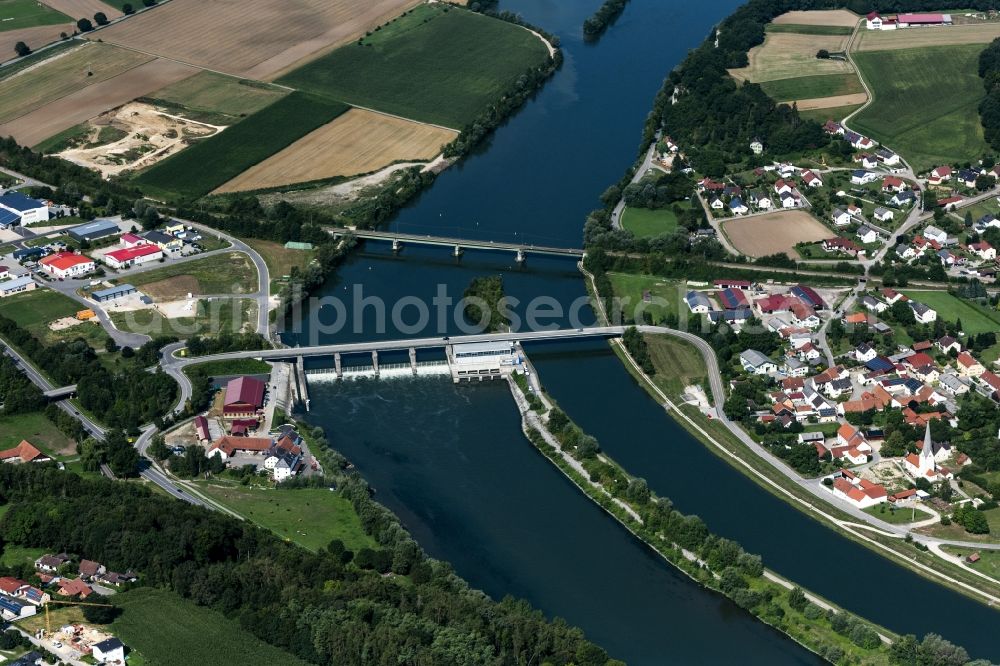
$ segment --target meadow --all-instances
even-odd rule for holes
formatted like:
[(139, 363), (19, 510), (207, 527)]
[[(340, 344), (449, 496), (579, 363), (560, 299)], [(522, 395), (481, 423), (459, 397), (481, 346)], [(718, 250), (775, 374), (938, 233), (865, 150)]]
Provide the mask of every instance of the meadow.
[(853, 28), (849, 26), (809, 24), (777, 23), (773, 23), (766, 26), (766, 32), (780, 32), (817, 35), (832, 35), (836, 36), (849, 35), (853, 32)]
[(841, 51), (846, 48), (848, 36), (807, 35), (793, 33), (767, 33), (763, 44), (752, 48), (748, 54), (749, 62), (747, 67), (730, 70), (731, 74), (738, 79), (758, 82), (828, 74), (840, 74), (853, 72), (850, 64), (843, 60), (829, 59), (817, 59), (816, 54), (819, 49), (825, 49), (831, 52)]
[(50, 322), (60, 318), (74, 315), (83, 308), (80, 304), (66, 296), (54, 291), (46, 289), (36, 289), (36, 290), (10, 296), (0, 301), (0, 315), (13, 320), (20, 326), (25, 328), (37, 335), (40, 329), (47, 329), (46, 325)]
[(903, 155), (916, 171), (920, 172), (942, 163), (973, 161), (990, 151), (984, 140), (977, 107), (985, 93), (978, 71), (978, 57), (983, 47), (979, 44), (882, 51), (866, 51), (855, 53), (854, 58), (873, 93), (874, 101), (851, 120), (852, 128), (891, 146), (896, 151)]
[(41, 411), (12, 415), (0, 414), (0, 450), (6, 450), (19, 444), (21, 440), (26, 440), (33, 444), (45, 453), (51, 455), (70, 455), (75, 454), (75, 442), (62, 433)]
[(256, 113), (285, 95), (288, 91), (271, 85), (250, 81), (203, 70), (193, 76), (158, 90), (148, 96), (147, 102), (178, 110), (177, 115), (214, 124), (231, 124), (236, 119)]
[(308, 94), (297, 92), (284, 97), (222, 132), (195, 144), (138, 175), (133, 181), (150, 196), (170, 200), (200, 198), (254, 165), (266, 159), (307, 134), (347, 111), (349, 107), (342, 103)]
[(702, 357), (696, 348), (688, 342), (666, 335), (650, 335), (644, 335), (651, 359), (657, 371), (652, 380), (659, 388), (672, 397), (679, 397), (688, 385), (700, 385), (705, 382), (707, 375)]
[[(59, 24), (67, 24), (72, 22), (69, 17), (35, 0), (0, 0), (0, 31), (9, 31), (32, 27)], [(12, 54), (4, 54), (5, 59)]]
[(765, 81), (760, 84), (764, 91), (771, 97), (777, 101), (786, 101), (828, 97), (855, 94), (865, 92), (856, 74), (852, 73), (810, 75), (789, 79), (782, 79)]
[(234, 664), (245, 666), (305, 666), (305, 662), (259, 639), (241, 627), (237, 621), (218, 612), (195, 604), (170, 591), (150, 588), (139, 588), (114, 595), (114, 604), (125, 610), (112, 624), (110, 630), (149, 664), (160, 666), (176, 666)]
[(231, 252), (224, 256), (217, 255), (169, 266), (130, 276), (128, 281), (155, 299), (165, 301), (178, 300), (186, 297), (188, 292), (196, 296), (253, 292), (259, 289), (256, 271), (251, 261), (246, 255), (239, 252)]
[(199, 490), (254, 523), (273, 532), (278, 536), (313, 551), (325, 547), (334, 539), (341, 539), (347, 548), (356, 552), (365, 547), (376, 548), (377, 544), (364, 532), (359, 518), (350, 501), (325, 488), (308, 488), (285, 490), (266, 488), (254, 488), (235, 485), (222, 485), (217, 481), (197, 485)]
[(416, 120), (458, 129), (470, 122), (530, 67), (541, 64), (548, 52), (539, 39), (524, 29), (506, 22), (447, 5), (422, 5), (365, 37), (301, 67), (278, 80), (282, 84), (324, 95), (358, 106), (366, 107)]
[[(632, 317), (637, 307), (642, 307), (656, 323), (661, 320), (668, 314), (672, 313), (684, 320), (687, 310), (682, 301), (685, 291), (684, 285), (680, 282), (650, 275), (623, 273), (608, 273), (615, 297), (622, 299), (622, 309), (628, 317)], [(644, 303), (643, 296), (647, 291), (650, 296), (650, 302)]]
[(671, 233), (677, 229), (678, 225), (677, 215), (669, 208), (657, 209), (652, 209), (632, 207), (626, 207), (623, 212), (621, 222), (623, 228), (631, 232), (638, 238), (654, 237), (666, 233)]
[(861, 104), (847, 104), (849, 105), (824, 108), (808, 109), (799, 109), (799, 115), (804, 118), (812, 120), (821, 123), (831, 119), (836, 120), (841, 120), (860, 108)]
[(1000, 330), (1000, 312), (988, 309), (975, 303), (961, 299), (944, 291), (909, 291), (904, 292), (907, 297), (922, 303), (937, 311), (939, 318), (951, 322), (961, 319), (962, 329), (967, 335), (974, 335), (985, 332)]

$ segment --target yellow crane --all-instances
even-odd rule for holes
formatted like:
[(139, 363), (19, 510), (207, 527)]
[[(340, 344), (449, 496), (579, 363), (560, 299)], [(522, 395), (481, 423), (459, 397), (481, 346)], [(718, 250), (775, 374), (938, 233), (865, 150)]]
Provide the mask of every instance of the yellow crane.
[(100, 603), (77, 601), (69, 601), (51, 600), (44, 605), (45, 612), (46, 636), (52, 636), (49, 609), (49, 604), (73, 605), (90, 606), (113, 607), (113, 604)]

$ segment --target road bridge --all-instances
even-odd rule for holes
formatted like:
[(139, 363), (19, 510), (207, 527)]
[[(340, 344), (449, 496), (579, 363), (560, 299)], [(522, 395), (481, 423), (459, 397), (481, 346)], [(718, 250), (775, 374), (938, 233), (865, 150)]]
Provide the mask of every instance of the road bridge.
[(396, 232), (327, 227), (327, 231), (336, 237), (351, 235), (359, 239), (391, 242), (394, 251), (399, 251), (407, 244), (452, 247), (454, 256), (460, 256), (465, 249), (486, 250), (504, 250), (514, 252), (518, 262), (523, 262), (528, 254), (570, 257), (578, 258), (584, 256), (584, 249), (555, 247), (503, 241), (478, 241), (452, 237), (411, 234)]
[(56, 401), (71, 397), (75, 395), (77, 390), (76, 384), (44, 391), (43, 394), (46, 399)]

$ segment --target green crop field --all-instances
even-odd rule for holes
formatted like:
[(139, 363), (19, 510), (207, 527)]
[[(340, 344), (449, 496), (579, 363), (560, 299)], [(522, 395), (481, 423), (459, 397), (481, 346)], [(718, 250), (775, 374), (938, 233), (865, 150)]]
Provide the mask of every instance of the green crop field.
[(677, 229), (678, 223), (676, 214), (670, 209), (654, 209), (627, 207), (623, 210), (621, 223), (624, 229), (632, 232), (638, 238), (654, 237), (666, 233), (671, 233)]
[(822, 25), (793, 24), (787, 23), (777, 24), (771, 23), (766, 26), (766, 32), (781, 32), (816, 35), (849, 35), (853, 32), (854, 28), (846, 26)]
[(931, 47), (884, 51), (856, 52), (854, 56), (863, 76), (873, 90), (874, 102), (851, 120), (852, 128), (889, 145), (898, 152), (919, 172), (942, 163), (974, 161), (990, 151), (984, 140), (977, 107), (984, 94), (983, 82), (978, 75), (978, 57), (983, 48), (982, 44)]
[(193, 76), (165, 87), (148, 96), (151, 102), (180, 110), (180, 115), (207, 122), (217, 121), (221, 124), (230, 124), (233, 119), (253, 114), (286, 95), (288, 91), (268, 84), (244, 80), (209, 71), (203, 71)]
[(762, 82), (761, 86), (768, 95), (777, 101), (798, 100), (836, 96), (865, 92), (856, 74), (851, 73), (804, 76), (788, 79), (781, 79)]
[(422, 5), (359, 41), (345, 46), (298, 69), (279, 79), (279, 83), (331, 97), (348, 103), (452, 128), (460, 128), (470, 122), (530, 67), (544, 62), (547, 52), (542, 42), (526, 30), (515, 25), (442, 3), (437, 5)]
[(197, 605), (165, 589), (139, 588), (114, 595), (113, 602), (125, 611), (112, 623), (110, 630), (130, 648), (143, 657), (144, 663), (157, 666), (213, 666), (225, 664), (239, 664), (243, 666), (306, 666), (305, 662), (278, 648), (263, 642), (241, 627), (238, 622), (217, 611)]
[(350, 501), (324, 488), (277, 490), (270, 488), (251, 488), (234, 485), (222, 485), (214, 481), (210, 483), (199, 484), (199, 490), (256, 524), (273, 532), (280, 537), (313, 551), (326, 546), (334, 539), (340, 539), (348, 549), (356, 551), (364, 547), (374, 548), (378, 545), (363, 530), (360, 520)]
[(966, 334), (973, 335), (985, 332), (1000, 330), (1000, 312), (990, 310), (973, 302), (961, 299), (943, 291), (909, 291), (904, 292), (907, 297), (929, 306), (937, 312), (939, 318), (951, 322), (961, 319), (962, 329)]
[(345, 104), (303, 93), (297, 92), (282, 98), (222, 132), (198, 143), (155, 165), (135, 178), (134, 182), (150, 196), (167, 200), (200, 198), (247, 169), (269, 157), (315, 129), (327, 123), (348, 110)]
[(851, 105), (818, 109), (804, 110), (799, 110), (800, 117), (823, 123), (828, 120), (832, 119), (838, 121), (846, 117), (862, 106), (860, 105)]
[(38, 26), (61, 24), (68, 24), (74, 22), (71, 18), (42, 4), (36, 0), (0, 0), (0, 31), (8, 31)]

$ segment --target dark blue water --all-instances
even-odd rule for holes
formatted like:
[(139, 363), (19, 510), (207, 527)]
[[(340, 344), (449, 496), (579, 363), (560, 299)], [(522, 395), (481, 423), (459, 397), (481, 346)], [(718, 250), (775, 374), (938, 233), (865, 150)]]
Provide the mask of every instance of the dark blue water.
[[(312, 421), (325, 426), (333, 441), (378, 488), (378, 499), (398, 513), (428, 552), (455, 565), (456, 572), (494, 597), (512, 594), (526, 598), (549, 615), (563, 616), (617, 656), (635, 664), (690, 663), (799, 663), (813, 660), (799, 647), (683, 577), (598, 510), (529, 445), (520, 432), (516, 412), (504, 385), (453, 387), (448, 380), (407, 380), (314, 385)], [(501, 4), (561, 37), (567, 64), (532, 101), (499, 131), (489, 146), (446, 173), (392, 223), (400, 231), (579, 246), (583, 220), (601, 192), (634, 160), (642, 124), (663, 76), (735, 6), (737, 1), (632, 0), (621, 19), (595, 46), (581, 42), (580, 25), (600, 2), (509, 0)], [(712, 531), (738, 540), (777, 571), (856, 612), (900, 632), (936, 631), (968, 647), (974, 655), (1000, 659), (1000, 648), (984, 629), (996, 622), (995, 612), (926, 580), (837, 535), (761, 489), (690, 437), (644, 394), (604, 345), (586, 343), (572, 347), (533, 346), (529, 350), (547, 387), (574, 420), (598, 437), (606, 451), (684, 511), (702, 515)], [(291, 344), (455, 334), (462, 331), (452, 310), (431, 306), (440, 288), (456, 300), (474, 276), (502, 274), (506, 293), (525, 303), (540, 296), (563, 306), (551, 323), (566, 326), (570, 306), (586, 293), (571, 261), (532, 258), (522, 268), (504, 254), (469, 252), (456, 261), (446, 249), (407, 247), (397, 258), (384, 245), (371, 244), (347, 262), (322, 295), (346, 305), (342, 318), (333, 304), (307, 309), (301, 329), (286, 336)], [(355, 313), (352, 302), (357, 289), (383, 300), (385, 318), (374, 305)], [(394, 323), (391, 310), (403, 300), (424, 303), (430, 320), (418, 327), (417, 306), (405, 306)], [(934, 612), (900, 612), (920, 607)]]

